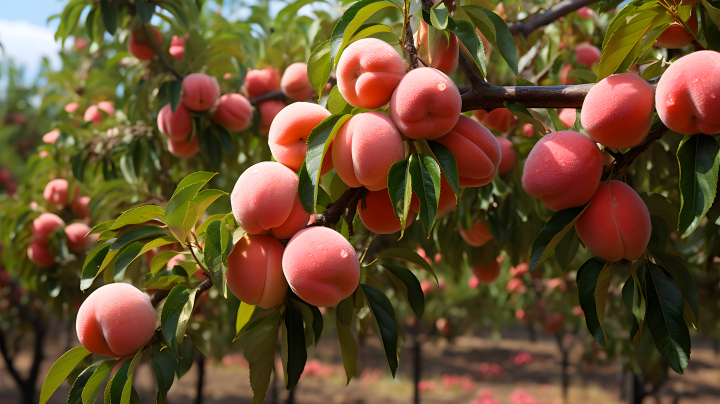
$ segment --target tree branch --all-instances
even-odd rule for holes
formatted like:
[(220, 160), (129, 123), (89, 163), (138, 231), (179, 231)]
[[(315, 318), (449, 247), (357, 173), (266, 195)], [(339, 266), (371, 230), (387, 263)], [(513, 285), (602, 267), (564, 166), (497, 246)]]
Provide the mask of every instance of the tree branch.
[(352, 222), (355, 216), (358, 202), (364, 199), (369, 192), (364, 186), (359, 188), (348, 188), (334, 203), (330, 204), (322, 214), (315, 215), (315, 221), (307, 227), (320, 226), (334, 228), (342, 217), (348, 225), (351, 238), (352, 236)]
[(549, 24), (555, 21), (559, 18), (583, 7), (594, 3), (598, 0), (564, 0), (551, 7), (542, 13), (534, 15), (524, 21), (507, 24), (512, 34), (519, 33), (526, 37), (530, 35), (532, 32), (541, 27)]
[(281, 91), (275, 91), (269, 92), (253, 98), (250, 98), (249, 101), (251, 105), (256, 106), (263, 102), (271, 100), (285, 100), (285, 94)]
[(178, 80), (182, 81), (184, 77), (180, 74), (175, 69), (169, 62), (163, 53), (159, 45), (156, 40), (154, 35), (150, 27), (146, 23), (143, 26), (153, 49), (161, 61), (166, 67)]
[(617, 156), (612, 164), (605, 168), (601, 180), (603, 181), (610, 177), (613, 172), (618, 175), (622, 176), (635, 159), (649, 148), (651, 144), (662, 137), (668, 130), (664, 125), (662, 127), (650, 133), (643, 143), (630, 149), (628, 152)]
[(407, 53), (409, 57), (409, 69), (412, 70), (418, 67), (418, 60), (417, 49), (415, 48), (413, 35), (411, 26), (408, 19), (406, 26), (405, 40), (404, 49)]

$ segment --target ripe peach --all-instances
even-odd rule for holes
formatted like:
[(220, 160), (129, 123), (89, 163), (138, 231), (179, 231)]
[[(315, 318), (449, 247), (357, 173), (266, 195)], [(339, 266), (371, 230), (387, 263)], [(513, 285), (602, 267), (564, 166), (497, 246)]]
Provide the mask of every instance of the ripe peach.
[(43, 243), (46, 243), (50, 234), (58, 228), (65, 225), (64, 221), (57, 215), (50, 213), (43, 213), (33, 220), (31, 228), (34, 239)]
[(334, 230), (324, 227), (311, 227), (299, 231), (288, 243), (282, 258), (282, 268), (290, 288), (302, 299), (311, 305), (324, 307), (335, 306), (342, 300), (350, 296), (358, 288), (360, 277), (360, 267), (356, 253), (353, 247), (344, 237)]
[(435, 324), (437, 329), (441, 334), (445, 335), (449, 335), (452, 331), (452, 327), (448, 319), (444, 317), (440, 317), (442, 318), (437, 319)]
[(304, 101), (311, 97), (314, 91), (309, 81), (307, 73), (307, 63), (303, 62), (290, 64), (283, 74), (281, 81), (281, 91), (289, 98), (296, 101)]
[(508, 293), (517, 293), (522, 295), (526, 293), (527, 292), (527, 288), (525, 284), (521, 279), (517, 278), (511, 278), (508, 282), (506, 286)]
[(402, 134), (412, 139), (419, 139), (424, 138), (430, 140), (436, 139), (448, 133), (456, 124), (461, 111), (462, 102), (459, 91), (454, 83), (447, 75), (436, 69), (426, 67), (412, 70), (404, 76), (393, 92), (390, 104), (390, 116)]
[(652, 230), (648, 208), (634, 189), (622, 182), (613, 180), (609, 184), (601, 183), (592, 199), (591, 204), (576, 223), (577, 234), (585, 245), (589, 249), (599, 257), (609, 261), (617, 261), (623, 258), (633, 260), (641, 257), (649, 242)]
[(276, 91), (280, 89), (281, 78), (280, 75), (276, 69), (268, 68), (265, 69), (248, 71), (244, 80), (245, 85), (249, 98), (253, 98), (269, 92)]
[(436, 286), (434, 282), (428, 279), (424, 280), (420, 282), (421, 289), (424, 295), (426, 295), (436, 290)]
[(170, 47), (168, 52), (177, 60), (182, 60), (184, 56), (185, 48), (185, 44), (186, 42), (184, 38), (174, 35), (172, 38)]
[(607, 77), (595, 85), (588, 93), (583, 103), (581, 119), (582, 125), (592, 140), (611, 148), (620, 149), (629, 148), (638, 145), (646, 136), (649, 132), (652, 122), (654, 103), (654, 90), (647, 82), (640, 77), (631, 73), (622, 73)]
[(265, 309), (270, 309), (282, 303), (288, 288), (288, 284), (283, 274), (282, 262), (284, 246), (276, 239), (268, 236), (246, 236), (238, 241), (228, 258), (228, 269), (226, 273), (226, 280), (228, 287), (237, 298), (248, 304), (256, 305)]
[[(662, 32), (655, 42), (655, 46), (670, 49), (679, 49), (689, 45), (692, 43), (693, 37), (685, 28), (681, 23), (673, 22), (669, 27)], [(690, 17), (686, 22), (687, 26), (697, 35), (698, 31), (698, 21), (696, 12), (693, 10)]]
[(261, 103), (258, 107), (261, 117), (259, 128), (260, 135), (268, 135), (271, 125), (275, 118), (286, 106), (284, 102), (280, 100), (269, 100)]
[(563, 326), (563, 317), (562, 313), (558, 312), (554, 312), (547, 314), (543, 324), (543, 332), (549, 334), (553, 334), (557, 333), (561, 331)]
[(333, 166), (344, 183), (353, 188), (364, 186), (371, 191), (378, 191), (386, 188), (389, 169), (395, 162), (404, 159), (405, 151), (403, 139), (390, 118), (386, 115), (379, 112), (366, 112), (353, 116), (340, 128), (333, 142), (332, 153)]
[(192, 131), (192, 118), (188, 109), (181, 103), (177, 105), (176, 112), (173, 114), (171, 104), (168, 104), (163, 107), (158, 114), (157, 123), (160, 132), (168, 138), (176, 142), (185, 141)]
[(130, 284), (119, 283), (103, 285), (90, 295), (82, 304), (77, 314), (76, 327), (78, 338), (81, 344), (92, 353), (114, 357), (133, 355), (150, 340), (154, 332), (156, 323), (155, 312), (148, 296)]
[(64, 111), (70, 114), (75, 112), (79, 107), (79, 103), (75, 102), (70, 102), (64, 107)]
[(482, 260), (476, 266), (472, 268), (472, 272), (478, 279), (481, 283), (488, 284), (493, 282), (499, 276), (500, 268), (499, 261), (495, 260), (486, 267), (485, 267)]
[(447, 134), (435, 140), (451, 150), (457, 161), (460, 182), (460, 186), (482, 186), (490, 183), (497, 174), (499, 165), (502, 157), (500, 147), (497, 140), (490, 131), (476, 121), (464, 115), (459, 115), (456, 125)]
[(547, 135), (538, 141), (529, 154), (524, 167), (522, 178), (523, 187), (527, 193), (538, 198), (551, 210), (558, 211), (572, 207), (582, 206), (590, 200), (598, 186), (603, 171), (602, 154), (596, 143), (589, 138), (579, 133), (571, 131), (562, 131)]
[(68, 205), (68, 189), (69, 185), (67, 180), (63, 179), (55, 179), (48, 182), (43, 192), (43, 198), (49, 202), (60, 205)]
[(215, 106), (221, 94), (221, 90), (218, 82), (215, 77), (200, 73), (194, 73), (185, 77), (182, 82), (182, 88), (183, 90), (181, 98), (182, 103), (189, 109), (193, 111), (205, 111)]
[(570, 76), (569, 74), (573, 69), (572, 65), (568, 64), (562, 69), (560, 76), (561, 84), (564, 85), (572, 85), (577, 84), (577, 80), (576, 80), (575, 76)]
[(69, 249), (74, 252), (79, 252), (84, 250), (98, 238), (98, 234), (88, 235), (86, 238), (86, 234), (92, 229), (83, 223), (73, 223), (65, 227), (64, 231), (66, 235), (66, 241)]
[(96, 105), (92, 105), (88, 107), (84, 114), (84, 120), (87, 122), (93, 121), (96, 127), (104, 119), (103, 115), (99, 111), (101, 110), (105, 112), (110, 116), (114, 116), (115, 112), (112, 102), (106, 101), (101, 101)]
[(195, 155), (200, 149), (199, 141), (199, 137), (195, 135), (188, 141), (182, 140), (178, 141), (174, 141), (169, 138), (167, 139), (167, 143), (168, 151), (175, 156), (181, 158), (189, 158)]
[(601, 59), (601, 51), (595, 46), (588, 43), (578, 45), (575, 49), (576, 58), (574, 59), (578, 62), (590, 68), (596, 63), (599, 63)]
[(472, 289), (476, 289), (479, 286), (480, 282), (478, 278), (474, 276), (471, 276), (468, 280), (468, 287)]
[(514, 267), (511, 267), (509, 271), (510, 275), (517, 278), (522, 278), (525, 274), (529, 272), (529, 264), (525, 263), (521, 263)]
[(563, 124), (567, 128), (571, 128), (574, 124), (576, 120), (576, 110), (573, 108), (565, 108), (560, 111), (558, 115), (559, 119)]
[(60, 131), (57, 129), (53, 129), (53, 130), (44, 135), (43, 134), (42, 141), (45, 143), (49, 144), (53, 144), (56, 142), (60, 135)]
[(51, 155), (48, 151), (44, 150), (42, 150), (38, 153), (38, 157), (41, 159), (47, 158), (51, 156)]
[(171, 269), (178, 265), (182, 262), (186, 260), (186, 258), (184, 254), (178, 254), (169, 259), (166, 265), (166, 269)]
[[(381, 234), (390, 234), (395, 233), (401, 230), (401, 224), (395, 215), (392, 203), (389, 196), (388, 192), (385, 188), (384, 190), (370, 192), (366, 197), (366, 209), (362, 209), (362, 201), (358, 201), (357, 210), (363, 223), (367, 229), (374, 233)], [(411, 200), (410, 207), (406, 221), (406, 228), (412, 224), (419, 209), (419, 201), (413, 193)]]
[(457, 37), (453, 33), (447, 34), (443, 31), (434, 30), (434, 37), (431, 42), (429, 38), (430, 34), (430, 30), (426, 22), (421, 19), (417, 39), (417, 48), (418, 56), (424, 63), (430, 63), (430, 67), (436, 68), (446, 74), (452, 74), (456, 69), (458, 64), (459, 50)]
[[(152, 46), (152, 42), (145, 29), (139, 29), (137, 30), (132, 30), (129, 37), (127, 44), (128, 51), (135, 57), (140, 60), (149, 60), (156, 56)], [(163, 39), (162, 33), (158, 29), (151, 27), (152, 33), (158, 45), (162, 45)]]
[(290, 238), (307, 224), (310, 215), (304, 211), (297, 194), (299, 180), (297, 174), (290, 169), (277, 162), (261, 162), (250, 167), (239, 177), (231, 194), (231, 205), (234, 216), (240, 226), (250, 234), (256, 235), (270, 233), (280, 239)]
[(589, 19), (593, 18), (594, 12), (590, 7), (584, 6), (577, 10), (577, 13), (580, 18), (585, 19)]
[(499, 145), (501, 150), (502, 158), (498, 167), (498, 174), (503, 175), (510, 171), (514, 167), (516, 160), (516, 154), (513, 148), (513, 144), (508, 138), (502, 137), (495, 137)]
[(524, 322), (528, 320), (528, 316), (526, 312), (522, 309), (516, 309), (515, 314), (515, 316), (519, 323), (520, 322)]
[(478, 110), (474, 111), (473, 116), (476, 120), (488, 128), (496, 130), (499, 132), (503, 133), (507, 132), (510, 128), (518, 119), (515, 115), (506, 108), (497, 108), (489, 112), (482, 110)]
[(305, 102), (297, 102), (287, 106), (277, 114), (270, 127), (268, 141), (272, 155), (278, 162), (290, 168), (294, 171), (299, 171), (305, 158), (307, 147), (306, 143), (310, 133), (318, 124), (331, 115), (328, 110), (317, 104)]
[(29, 259), (32, 263), (38, 267), (43, 268), (47, 268), (54, 264), (54, 262), (56, 255), (52, 253), (49, 249), (48, 244), (38, 240), (35, 240), (28, 246), (27, 253)]
[(339, 60), (336, 73), (338, 89), (346, 101), (354, 107), (373, 109), (379, 108), (387, 104), (405, 72), (403, 60), (391, 45), (379, 39), (373, 38), (365, 38), (357, 41), (345, 48)]
[(482, 220), (477, 220), (472, 223), (472, 228), (468, 230), (464, 228), (459, 224), (458, 225), (459, 232), (461, 236), (465, 241), (468, 244), (475, 247), (480, 247), (484, 245), (493, 238), (493, 236), (486, 224), (483, 218)]
[(239, 94), (232, 93), (221, 96), (219, 104), (212, 117), (213, 121), (230, 131), (239, 132), (244, 130), (249, 127), (253, 117), (253, 108), (248, 99)]
[(672, 64), (661, 77), (656, 89), (655, 102), (658, 114), (664, 124), (673, 131), (687, 135), (702, 133), (710, 135), (720, 133), (720, 105), (720, 53), (713, 51), (697, 51), (683, 57)]
[(71, 207), (73, 214), (77, 217), (81, 219), (87, 219), (90, 215), (89, 205), (91, 198), (87, 196), (83, 197), (77, 198), (71, 203)]
[(527, 123), (523, 125), (523, 136), (528, 137), (533, 137), (535, 133), (535, 129), (533, 125), (529, 123)]

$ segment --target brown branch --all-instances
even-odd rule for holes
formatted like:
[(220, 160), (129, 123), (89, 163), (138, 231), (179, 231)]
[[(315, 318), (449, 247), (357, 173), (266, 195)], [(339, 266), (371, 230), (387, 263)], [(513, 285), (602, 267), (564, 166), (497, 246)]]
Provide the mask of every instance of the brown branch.
[(352, 224), (357, 208), (357, 204), (366, 197), (369, 192), (364, 186), (359, 188), (348, 188), (334, 203), (330, 204), (324, 212), (320, 214), (316, 214), (314, 222), (307, 227), (320, 226), (334, 228), (341, 219), (345, 220), (349, 227), (349, 233), (352, 238)]
[(417, 49), (415, 48), (413, 35), (412, 28), (408, 20), (406, 24), (406, 28), (404, 49), (407, 53), (409, 58), (409, 69), (412, 70), (418, 67), (418, 60)]
[(551, 7), (542, 13), (534, 15), (524, 21), (507, 24), (512, 34), (519, 33), (526, 37), (530, 35), (532, 32), (541, 27), (549, 24), (555, 21), (561, 17), (588, 5), (595, 3), (598, 0), (564, 0)]
[(143, 24), (144, 28), (149, 40), (150, 40), (153, 49), (161, 61), (166, 67), (178, 80), (182, 81), (184, 77), (180, 74), (177, 71), (169, 62), (165, 57), (159, 45), (156, 40), (154, 35), (149, 25)]
[(662, 127), (649, 134), (645, 141), (639, 145), (632, 148), (626, 153), (617, 156), (612, 164), (605, 168), (602, 178), (603, 181), (610, 177), (610, 175), (614, 172), (616, 176), (622, 177), (627, 169), (637, 157), (648, 149), (652, 143), (661, 138), (668, 130), (664, 125)]
[(281, 91), (275, 91), (269, 92), (253, 98), (250, 98), (249, 101), (251, 105), (256, 106), (263, 102), (271, 100), (285, 100), (285, 94)]

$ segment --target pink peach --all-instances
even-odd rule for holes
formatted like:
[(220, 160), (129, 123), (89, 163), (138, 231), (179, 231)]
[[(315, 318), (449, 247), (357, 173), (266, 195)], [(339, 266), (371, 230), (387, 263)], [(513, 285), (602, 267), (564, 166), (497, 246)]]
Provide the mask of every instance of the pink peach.
[(215, 106), (221, 94), (221, 90), (218, 82), (215, 77), (200, 73), (194, 73), (185, 77), (182, 82), (182, 88), (183, 90), (181, 98), (182, 103), (189, 109), (193, 111), (205, 111)]
[(311, 97), (314, 91), (309, 81), (307, 73), (307, 63), (303, 62), (290, 64), (283, 74), (281, 81), (281, 91), (289, 98), (296, 101), (304, 101)]
[[(307, 140), (310, 133), (318, 124), (331, 115), (328, 110), (317, 104), (305, 102), (297, 102), (287, 106), (277, 114), (270, 127), (268, 141), (271, 152), (275, 160), (295, 171), (299, 171), (305, 159), (307, 148)], [(327, 152), (326, 156), (331, 154)]]
[(254, 111), (252, 106), (247, 98), (239, 94), (232, 93), (221, 96), (219, 104), (212, 117), (213, 121), (230, 131), (239, 132), (248, 128), (252, 120)]
[(236, 297), (247, 304), (256, 305), (265, 309), (270, 309), (279, 305), (284, 299), (288, 289), (288, 284), (284, 277), (282, 263), (284, 247), (277, 239), (267, 236), (245, 236), (239, 240), (228, 258), (228, 269), (226, 273), (226, 279), (228, 287)]
[(498, 168), (502, 157), (500, 145), (490, 131), (476, 121), (463, 115), (459, 115), (456, 125), (445, 135), (435, 140), (450, 149), (457, 161), (460, 184), (462, 186), (482, 186), (491, 182), (498, 172)]

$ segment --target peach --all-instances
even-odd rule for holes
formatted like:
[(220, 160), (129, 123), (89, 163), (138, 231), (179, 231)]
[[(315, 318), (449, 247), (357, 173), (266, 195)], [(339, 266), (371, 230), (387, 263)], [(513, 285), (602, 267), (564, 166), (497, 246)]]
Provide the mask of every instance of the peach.
[(521, 263), (514, 267), (511, 267), (509, 271), (510, 275), (517, 278), (522, 278), (525, 274), (529, 272), (529, 264), (525, 263)]
[(49, 202), (59, 205), (68, 205), (68, 191), (69, 185), (67, 180), (63, 179), (55, 179), (48, 182), (43, 192), (43, 198)]
[(720, 53), (713, 51), (697, 51), (683, 57), (672, 64), (661, 77), (656, 89), (655, 102), (658, 114), (664, 124), (673, 131), (687, 135), (702, 133), (710, 135), (720, 133), (720, 101)]
[(174, 141), (185, 141), (192, 131), (192, 118), (188, 109), (181, 103), (177, 105), (176, 112), (173, 114), (171, 104), (168, 104), (163, 107), (158, 114), (157, 123), (160, 132), (168, 138)]
[[(417, 48), (418, 56), (424, 63), (430, 63), (429, 66), (437, 69), (448, 75), (453, 73), (456, 69), (458, 64), (459, 50), (458, 42), (457, 38), (454, 34), (429, 28), (426, 22), (421, 19), (417, 39)], [(429, 38), (431, 29), (434, 33), (434, 37), (431, 42)]]
[(261, 135), (268, 135), (271, 125), (275, 118), (286, 106), (284, 102), (280, 100), (270, 100), (261, 103), (258, 107), (260, 113), (261, 119), (259, 127), (259, 131)]
[(167, 146), (170, 153), (177, 157), (182, 158), (189, 158), (195, 155), (200, 149), (199, 141), (199, 137), (195, 135), (188, 141), (182, 140), (178, 141), (174, 141), (169, 138), (167, 140)]
[(584, 6), (577, 10), (577, 13), (580, 18), (585, 19), (592, 19), (594, 14), (594, 11), (590, 8), (586, 6)]
[(478, 279), (481, 283), (488, 284), (494, 282), (497, 277), (499, 276), (500, 268), (499, 262), (496, 260), (492, 261), (488, 266), (484, 266), (482, 259), (476, 266), (471, 269), (473, 273)]
[[(362, 209), (362, 201), (358, 201), (357, 210), (363, 223), (367, 229), (374, 233), (381, 234), (390, 234), (395, 233), (401, 230), (401, 224), (395, 215), (392, 203), (387, 190), (383, 190), (369, 192), (365, 199), (366, 205), (366, 209)], [(410, 208), (406, 221), (406, 228), (412, 224), (419, 209), (419, 199), (413, 194), (411, 199)]]
[(47, 158), (51, 156), (51, 155), (48, 151), (44, 150), (42, 150), (38, 153), (38, 157), (41, 159)]
[(512, 170), (515, 164), (516, 160), (516, 155), (515, 151), (513, 147), (512, 141), (505, 137), (495, 137), (500, 147), (501, 152), (502, 156), (500, 163), (498, 167), (498, 174), (503, 175)]
[(370, 109), (380, 108), (389, 102), (394, 91), (405, 74), (404, 61), (391, 45), (379, 39), (373, 38), (363, 38), (346, 47), (342, 53), (338, 63), (336, 73), (338, 90), (347, 102), (354, 107)]
[(249, 127), (253, 117), (253, 108), (248, 99), (241, 95), (233, 93), (221, 96), (219, 104), (212, 116), (213, 121), (230, 131), (239, 132), (244, 130)]
[(331, 115), (328, 110), (317, 104), (305, 102), (297, 102), (287, 106), (277, 114), (270, 127), (268, 141), (272, 155), (277, 161), (295, 171), (299, 171), (305, 159), (307, 148), (306, 142), (310, 133), (318, 124)]
[(84, 114), (84, 120), (87, 122), (93, 121), (96, 127), (104, 119), (103, 115), (99, 111), (101, 110), (105, 112), (110, 116), (112, 116), (116, 113), (112, 102), (106, 101), (101, 101), (96, 105), (92, 105), (88, 107)]
[(202, 73), (194, 73), (185, 77), (182, 82), (182, 88), (183, 90), (181, 98), (182, 103), (189, 109), (193, 111), (205, 111), (215, 106), (221, 94), (221, 90), (218, 82), (216, 78)]
[(547, 315), (543, 323), (543, 332), (549, 334), (553, 334), (557, 333), (561, 331), (563, 326), (563, 317), (562, 313), (558, 312), (552, 312)]
[[(662, 32), (655, 42), (655, 46), (670, 49), (679, 49), (691, 44), (694, 38), (685, 28), (680, 22), (674, 22)], [(697, 36), (698, 30), (698, 21), (696, 12), (693, 10), (690, 17), (686, 22), (686, 24)]]
[[(138, 29), (131, 31), (127, 44), (128, 51), (135, 57), (140, 60), (151, 60), (156, 54), (152, 46), (152, 42), (145, 29)], [(158, 45), (162, 44), (163, 40), (162, 33), (157, 29), (151, 26), (152, 33)]]
[(458, 225), (459, 233), (466, 243), (474, 247), (480, 247), (484, 245), (494, 237), (491, 232), (487, 226), (484, 219), (473, 221), (471, 230), (464, 229), (459, 223)]
[(90, 217), (90, 212), (89, 205), (91, 198), (87, 196), (76, 198), (71, 204), (71, 210), (75, 216), (81, 219), (85, 219)]
[(290, 288), (304, 301), (314, 306), (325, 307), (335, 306), (341, 301), (353, 294), (359, 285), (360, 275), (360, 267), (356, 253), (353, 247), (344, 237), (334, 230), (324, 227), (311, 227), (299, 231), (288, 243), (282, 258), (282, 268)]
[(365, 112), (353, 116), (340, 128), (333, 142), (332, 153), (333, 166), (344, 183), (353, 188), (364, 186), (371, 191), (378, 191), (386, 188), (389, 169), (397, 161), (402, 160), (405, 156), (405, 151), (403, 139), (390, 118), (386, 115), (379, 112)]
[(510, 128), (518, 119), (515, 115), (506, 108), (497, 108), (489, 112), (482, 110), (476, 110), (473, 114), (473, 118), (487, 127), (487, 128), (496, 130), (499, 132), (503, 133), (507, 132)]
[(565, 108), (560, 111), (558, 115), (559, 119), (563, 124), (567, 128), (571, 128), (575, 124), (576, 118), (576, 110), (573, 108)]
[(265, 309), (270, 309), (281, 304), (288, 290), (288, 284), (283, 274), (282, 260), (284, 247), (277, 239), (267, 236), (245, 236), (238, 241), (228, 258), (228, 268), (226, 274), (226, 280), (228, 287), (236, 297), (247, 304), (256, 305)]
[(527, 292), (527, 288), (523, 281), (521, 279), (517, 278), (511, 278), (508, 282), (506, 286), (506, 291), (507, 289), (508, 293), (513, 293), (524, 294)]
[(478, 278), (474, 276), (471, 276), (468, 280), (468, 287), (472, 289), (476, 289), (479, 286), (480, 282)]
[(440, 194), (438, 204), (438, 208), (436, 220), (441, 218), (451, 211), (457, 206), (457, 202), (455, 194), (451, 187), (443, 175), (441, 178), (441, 183)]
[(260, 70), (251, 70), (247, 72), (244, 81), (249, 98), (253, 98), (264, 94), (270, 92), (276, 91), (280, 89), (281, 78), (280, 75), (276, 69), (267, 68)]
[(581, 118), (582, 125), (591, 139), (608, 147), (618, 149), (628, 148), (639, 145), (649, 132), (651, 128), (654, 105), (654, 90), (647, 82), (640, 77), (631, 73), (622, 73), (607, 77), (595, 85), (588, 93), (583, 103)]
[(38, 240), (35, 240), (28, 246), (27, 253), (29, 260), (35, 265), (41, 268), (45, 268), (49, 267), (53, 265), (56, 257), (49, 249), (48, 245)]
[(185, 39), (176, 35), (172, 37), (169, 52), (176, 60), (182, 60), (184, 56), (185, 48)]
[(502, 155), (498, 142), (489, 130), (475, 120), (460, 114), (456, 124), (446, 135), (435, 140), (450, 149), (457, 161), (460, 186), (482, 186), (490, 183), (497, 174)]
[(184, 254), (178, 254), (169, 259), (166, 265), (166, 269), (171, 269), (178, 265), (182, 262), (186, 260), (186, 258)]
[(57, 129), (53, 129), (53, 130), (44, 135), (43, 134), (42, 141), (45, 143), (49, 144), (53, 144), (56, 142), (60, 135), (60, 131)]
[(102, 286), (92, 293), (82, 304), (77, 314), (76, 327), (77, 335), (81, 344), (92, 353), (114, 357), (133, 355), (149, 341), (154, 334), (156, 321), (155, 312), (148, 296), (133, 286), (125, 283), (114, 283)]
[(412, 139), (436, 139), (448, 133), (456, 124), (461, 111), (462, 102), (458, 88), (450, 78), (439, 70), (425, 67), (415, 69), (405, 75), (395, 89), (392, 95), (390, 103), (390, 116), (402, 134)]
[(533, 125), (529, 123), (527, 123), (523, 125), (523, 136), (528, 137), (533, 137), (535, 133), (535, 129)]
[(560, 78), (562, 86), (563, 85), (572, 85), (577, 84), (577, 80), (576, 80), (575, 76), (571, 76), (569, 75), (572, 70), (574, 70), (572, 66), (573, 65), (567, 64), (562, 70), (560, 74)]
[(86, 236), (91, 229), (85, 223), (73, 223), (65, 227), (64, 231), (66, 235), (66, 242), (69, 249), (74, 252), (79, 252), (84, 250), (98, 238), (97, 234), (90, 235)]
[(448, 319), (444, 317), (440, 317), (442, 318), (437, 319), (435, 324), (437, 329), (441, 334), (445, 335), (449, 335), (452, 331), (452, 327)]
[(280, 239), (290, 238), (308, 223), (309, 214), (304, 211), (297, 194), (299, 180), (297, 174), (290, 169), (277, 162), (260, 162), (250, 167), (239, 177), (231, 194), (231, 205), (234, 216), (238, 223), (247, 233), (256, 235), (269, 233)]
[(434, 282), (428, 279), (424, 280), (420, 282), (421, 289), (424, 295), (426, 295), (436, 290), (436, 287)]
[(599, 257), (609, 261), (617, 261), (621, 259), (633, 260), (641, 257), (649, 242), (652, 230), (648, 208), (635, 190), (623, 182), (612, 180), (609, 184), (601, 183), (591, 201), (590, 205), (576, 223), (577, 233), (584, 245)]
[(515, 316), (519, 323), (520, 322), (526, 322), (528, 319), (528, 314), (522, 309), (516, 309), (515, 314)]
[(86, 49), (88, 47), (89, 43), (90, 42), (86, 39), (81, 37), (78, 37), (74, 38), (73, 48), (74, 48), (78, 51), (82, 51)]
[(571, 131), (562, 131), (547, 135), (538, 141), (529, 154), (525, 163), (522, 178), (523, 187), (527, 193), (540, 199), (549, 209), (556, 211), (584, 205), (592, 198), (599, 184), (603, 169), (603, 160), (602, 153), (596, 144), (589, 138), (579, 133)]
[(283, 74), (281, 81), (281, 91), (289, 98), (296, 101), (304, 101), (311, 97), (314, 91), (309, 81), (307, 73), (307, 63), (303, 62), (290, 64)]
[(588, 43), (583, 44), (579, 45), (575, 48), (575, 61), (590, 68), (595, 64), (600, 62), (601, 58), (601, 51), (595, 46)]

